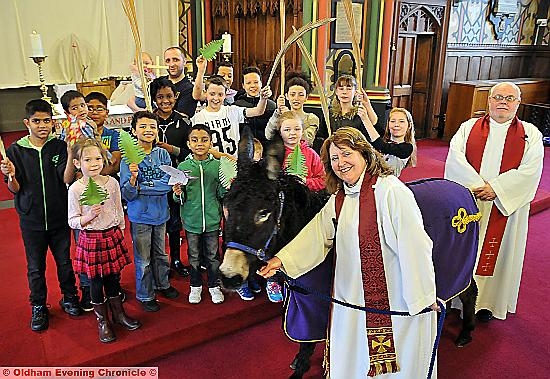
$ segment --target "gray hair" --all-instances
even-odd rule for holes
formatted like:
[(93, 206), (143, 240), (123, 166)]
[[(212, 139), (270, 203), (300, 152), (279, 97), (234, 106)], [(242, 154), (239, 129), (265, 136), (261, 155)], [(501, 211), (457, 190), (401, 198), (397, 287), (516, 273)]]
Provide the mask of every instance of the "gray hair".
[(521, 91), (519, 87), (514, 83), (509, 81), (505, 81), (497, 84), (492, 87), (491, 88), (489, 92), (489, 96), (492, 96), (494, 91), (499, 87), (503, 85), (507, 85), (511, 87), (516, 91), (518, 95), (518, 99), (521, 99)]

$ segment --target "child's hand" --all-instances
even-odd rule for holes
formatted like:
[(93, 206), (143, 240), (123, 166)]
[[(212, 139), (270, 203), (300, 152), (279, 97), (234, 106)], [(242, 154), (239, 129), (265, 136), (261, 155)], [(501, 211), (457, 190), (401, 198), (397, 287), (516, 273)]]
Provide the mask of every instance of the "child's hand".
[(262, 88), (260, 92), (260, 98), (263, 99), (267, 99), (271, 97), (272, 96), (272, 92), (269, 86), (265, 86), (267, 87)]
[(173, 185), (172, 189), (175, 195), (180, 196), (182, 193), (183, 192), (181, 188), (181, 184), (179, 183), (175, 183), (177, 184)]
[(368, 121), (369, 125), (371, 123), (369, 118), (368, 115), (367, 111), (365, 107), (361, 102), (358, 106), (357, 110), (357, 114), (361, 119), (364, 122), (362, 123), (367, 123)]
[(130, 180), (130, 184), (133, 186), (136, 186), (137, 178), (139, 173), (139, 169), (137, 164), (135, 163), (131, 163), (129, 166), (129, 170), (131, 174)]
[(94, 218), (98, 216), (100, 213), (102, 209), (102, 204), (95, 204), (90, 207), (90, 212), (94, 217)]
[(199, 55), (196, 60), (196, 64), (199, 71), (203, 73), (207, 70), (206, 69), (208, 61), (201, 55)]
[(279, 114), (282, 114), (283, 112), (288, 111), (288, 107), (286, 106), (285, 99), (283, 95), (280, 95), (277, 99), (277, 107)]
[(1, 161), (0, 165), (0, 169), (3, 174), (9, 177), (15, 177), (15, 167), (11, 161), (7, 158), (6, 158)]

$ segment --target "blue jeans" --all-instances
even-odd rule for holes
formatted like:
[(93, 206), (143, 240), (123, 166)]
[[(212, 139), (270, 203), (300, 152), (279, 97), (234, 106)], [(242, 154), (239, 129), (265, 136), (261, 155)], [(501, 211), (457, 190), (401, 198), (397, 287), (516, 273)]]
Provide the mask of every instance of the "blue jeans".
[(190, 272), (190, 286), (195, 287), (202, 286), (202, 277), (199, 268), (201, 261), (200, 257), (201, 247), (201, 239), (204, 246), (203, 254), (204, 254), (203, 258), (206, 264), (208, 280), (208, 287), (211, 288), (219, 286), (219, 275), (218, 271), (220, 264), (218, 256), (218, 252), (219, 230), (198, 234), (186, 231), (186, 235), (188, 244), (188, 258), (191, 269)]
[(155, 290), (167, 289), (171, 286), (168, 279), (169, 267), (168, 257), (165, 251), (165, 242), (166, 224), (157, 225), (151, 225), (136, 223), (131, 223), (131, 233), (133, 242), (136, 282), (136, 299), (143, 302), (155, 299)]

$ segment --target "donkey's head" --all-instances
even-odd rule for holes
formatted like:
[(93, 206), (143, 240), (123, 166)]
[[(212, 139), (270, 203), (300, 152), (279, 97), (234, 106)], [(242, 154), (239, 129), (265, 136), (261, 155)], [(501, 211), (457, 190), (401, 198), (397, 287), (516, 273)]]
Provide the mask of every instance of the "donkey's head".
[(266, 150), (266, 154), (263, 160), (259, 162), (253, 162), (253, 145), (249, 131), (245, 129), (239, 144), (238, 173), (224, 199), (224, 206), (226, 214), (225, 233), (225, 238), (228, 245), (220, 270), (224, 287), (231, 289), (238, 288), (251, 272), (255, 271), (261, 264), (261, 260), (250, 252), (258, 251), (265, 252), (265, 259), (276, 253), (273, 249), (276, 243), (279, 223), (281, 219), (282, 205), (280, 198), (282, 191), (279, 178), (281, 164), (284, 154), (284, 147), (281, 141), (276, 141)]

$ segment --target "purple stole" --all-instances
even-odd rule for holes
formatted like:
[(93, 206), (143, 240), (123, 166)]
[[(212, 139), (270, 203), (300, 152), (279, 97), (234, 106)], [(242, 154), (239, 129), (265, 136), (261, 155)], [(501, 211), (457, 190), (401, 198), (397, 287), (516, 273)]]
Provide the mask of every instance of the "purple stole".
[[(489, 219), (487, 229), (483, 243), (477, 267), (475, 274), (482, 276), (493, 276), (497, 258), (500, 248), (508, 217), (503, 215), (493, 203)], [(513, 169), (518, 168), (523, 157), (525, 145), (525, 132), (522, 124), (516, 116), (508, 129), (505, 141), (499, 174)], [(489, 114), (476, 121), (468, 137), (466, 148), (466, 159), (479, 174), (480, 171), (482, 159), (490, 129), (489, 120)]]

